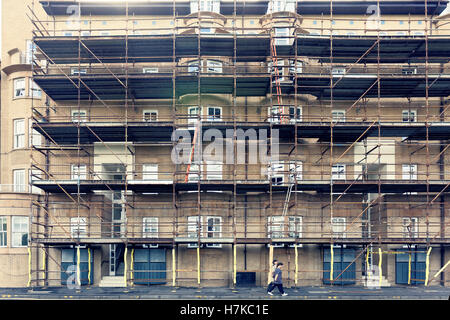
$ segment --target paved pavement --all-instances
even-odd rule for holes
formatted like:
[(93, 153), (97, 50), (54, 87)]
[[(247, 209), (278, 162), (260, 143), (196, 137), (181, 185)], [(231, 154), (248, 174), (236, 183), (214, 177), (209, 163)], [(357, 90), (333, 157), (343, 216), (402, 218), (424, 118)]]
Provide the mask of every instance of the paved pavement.
[(0, 300), (43, 299), (64, 299), (93, 300), (116, 299), (162, 299), (181, 300), (185, 299), (194, 300), (204, 299), (213, 300), (219, 299), (236, 300), (269, 300), (274, 299), (299, 300), (327, 300), (331, 299), (340, 300), (393, 300), (397, 299), (418, 300), (449, 300), (450, 294), (450, 287), (431, 286), (407, 287), (388, 287), (380, 289), (355, 286), (311, 287), (288, 288), (286, 291), (289, 295), (282, 298), (275, 288), (273, 296), (267, 295), (264, 288), (259, 287), (245, 288), (177, 288), (155, 285), (153, 286), (138, 286), (127, 288), (115, 288), (83, 287), (79, 290), (60, 287), (48, 288), (35, 288), (31, 290), (27, 288), (0, 288)]

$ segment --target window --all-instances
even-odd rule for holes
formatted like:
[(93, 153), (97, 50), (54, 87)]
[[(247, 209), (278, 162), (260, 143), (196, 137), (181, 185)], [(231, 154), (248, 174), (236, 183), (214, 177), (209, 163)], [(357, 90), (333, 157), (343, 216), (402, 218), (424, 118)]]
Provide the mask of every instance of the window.
[(79, 238), (86, 237), (87, 235), (87, 218), (85, 217), (76, 217), (70, 219), (70, 225), (71, 233), (72, 237)]
[(402, 218), (402, 230), (403, 238), (417, 238), (418, 236), (418, 218), (416, 217), (406, 217)]
[(346, 218), (342, 217), (335, 217), (333, 218), (332, 219), (332, 229), (333, 237), (336, 238), (346, 238), (346, 231), (345, 233), (346, 227)]
[(417, 74), (417, 67), (412, 67), (406, 66), (408, 67), (403, 67), (402, 70), (402, 74), (405, 75), (412, 75)]
[(399, 23), (401, 25), (405, 24), (403, 23), (405, 22), (400, 20)]
[(302, 180), (302, 162), (300, 161), (296, 161), (289, 163), (289, 178), (290, 182), (292, 182)]
[(24, 130), (25, 124), (24, 125), (25, 120), (23, 119), (17, 119), (13, 121), (14, 131), (14, 137), (13, 148), (16, 149), (20, 148), (24, 148), (25, 136), (25, 128)]
[(269, 3), (268, 13), (273, 12), (286, 12), (284, 11), (291, 12), (295, 12), (295, 6), (296, 0), (271, 0)]
[(208, 121), (222, 121), (222, 108), (220, 107), (208, 107)]
[(85, 169), (87, 169), (86, 165), (78, 165), (75, 164), (71, 165), (71, 179), (74, 180), (86, 180), (87, 176), (86, 177), (87, 170)]
[(82, 31), (81, 34), (82, 37), (86, 37), (90, 36), (90, 31)]
[(217, 161), (207, 161), (206, 165), (207, 179), (210, 180), (221, 180), (222, 178), (222, 168), (223, 166), (221, 162)]
[(28, 217), (18, 216), (13, 216), (12, 219), (12, 247), (24, 247), (28, 245), (29, 222), (29, 218)]
[(19, 169), (17, 170), (13, 170), (13, 192), (25, 192), (26, 187), (25, 180), (25, 170), (23, 169)]
[[(187, 228), (188, 234), (188, 238), (197, 239), (198, 239), (199, 235), (199, 233), (201, 237), (203, 233), (203, 227), (199, 218), (201, 218), (198, 216), (189, 216), (188, 219), (188, 224)], [(191, 244), (187, 244), (189, 248), (196, 248), (198, 245), (195, 243)]]
[(317, 21), (315, 19), (313, 22), (313, 25), (317, 25)]
[(34, 194), (39, 194), (41, 193), (41, 189), (37, 187), (33, 186), (33, 181), (43, 180), (42, 179), (42, 172), (39, 170), (29, 169), (29, 185), (31, 189), (31, 193)]
[(285, 81), (284, 80), (283, 73), (284, 60), (278, 60), (274, 66), (272, 62), (269, 62), (268, 66), (269, 64), (268, 72), (270, 72), (272, 76), (272, 83), (281, 82)]
[(19, 79), (14, 79), (13, 86), (14, 84), (14, 92), (13, 96), (14, 98), (23, 97), (25, 96), (25, 78), (17, 78)]
[(422, 25), (422, 21), (418, 21), (418, 25)]
[(33, 122), (31, 118), (29, 121), (29, 145), (30, 147), (35, 146), (41, 146), (42, 141), (41, 137), (42, 138), (41, 134), (36, 130), (32, 128)]
[(397, 35), (400, 36), (405, 36), (406, 34), (406, 32), (400, 31), (402, 32), (397, 32)]
[(158, 119), (158, 111), (156, 110), (144, 110), (143, 113), (143, 120), (147, 122), (151, 122), (159, 120)]
[(345, 180), (346, 178), (346, 165), (344, 164), (336, 164), (332, 166), (332, 180)]
[(188, 182), (195, 182), (199, 181), (200, 176), (199, 173), (199, 166), (200, 165), (192, 163), (190, 169), (188, 178)]
[(417, 111), (415, 110), (403, 110), (402, 113), (402, 122), (417, 122)]
[(345, 110), (332, 110), (332, 121), (335, 122), (345, 122), (346, 117), (345, 116)]
[(72, 67), (71, 70), (71, 75), (83, 75), (87, 74), (87, 69), (85, 68)]
[(281, 110), (283, 110), (283, 107), (277, 106), (273, 106), (268, 108), (268, 122), (276, 123), (280, 123), (281, 118), (281, 114), (282, 114)]
[(300, 122), (301, 122), (302, 116), (302, 107), (289, 107), (289, 118), (291, 123)]
[(210, 73), (222, 73), (223, 71), (222, 65), (223, 66), (222, 62), (215, 61), (209, 60), (207, 60), (207, 72)]
[(41, 90), (34, 81), (30, 78), (29, 81), (29, 95), (33, 98), (40, 99), (42, 98), (42, 94)]
[(297, 74), (301, 74), (303, 70), (303, 62), (301, 61), (296, 61), (291, 59), (290, 61), (289, 59), (289, 73), (293, 75)]
[(403, 164), (402, 167), (402, 179), (407, 180), (417, 180), (417, 164)]
[(64, 32), (64, 36), (69, 37), (71, 37), (73, 35), (72, 32)]
[(75, 122), (86, 122), (87, 120), (87, 114), (86, 110), (72, 110), (71, 115), (72, 121)]
[(350, 26), (351, 25), (354, 25), (354, 21), (350, 20), (352, 21), (349, 21)]
[(423, 31), (418, 31), (414, 32), (414, 35), (419, 36), (424, 36), (425, 34), (425, 32)]
[(194, 13), (200, 11), (207, 11), (211, 12), (220, 13), (220, 0), (191, 0), (190, 3), (191, 13)]
[(158, 164), (143, 164), (143, 180), (150, 180), (154, 181), (158, 180)]
[(199, 118), (200, 112), (200, 108), (198, 107), (189, 107), (188, 110), (188, 123), (191, 124), (196, 124)]
[(302, 238), (302, 216), (269, 216), (268, 219), (268, 228), (267, 226), (268, 233), (268, 237), (272, 239), (283, 238), (289, 237), (290, 238)]
[(188, 63), (188, 72), (191, 73), (199, 72), (200, 70), (200, 65), (203, 65), (198, 61), (192, 61)]
[(284, 222), (284, 216), (270, 216), (272, 217), (268, 217), (268, 238), (274, 239), (279, 238), (283, 238)]
[(204, 27), (200, 28), (200, 33), (205, 34), (211, 34), (213, 33), (213, 29), (210, 27)]
[(277, 185), (279, 185), (283, 183), (284, 179), (284, 163), (282, 162), (271, 162), (269, 166), (269, 170), (268, 174), (270, 179), (271, 179), (272, 184)]
[(301, 238), (302, 236), (302, 217), (300, 216), (289, 216), (288, 219), (289, 225), (288, 223), (289, 231), (289, 237), (292, 238)]
[(26, 64), (32, 64), (34, 57), (35, 59), (36, 46), (31, 40), (27, 40), (26, 43)]
[[(207, 225), (207, 238), (221, 238), (222, 236), (222, 217), (206, 217)], [(211, 247), (220, 248), (222, 244), (218, 243), (210, 243), (206, 244), (207, 247)]]
[(276, 28), (274, 29), (275, 33), (275, 45), (289, 45), (289, 37), (288, 39), (289, 33), (289, 28)]
[(156, 217), (143, 217), (143, 238), (158, 238), (158, 231), (159, 233), (158, 226), (158, 218)]
[(347, 36), (353, 36), (357, 34), (354, 32), (347, 32)]
[(146, 73), (158, 73), (158, 68), (156, 67), (144, 67), (143, 70), (144, 75)]
[(333, 75), (343, 75), (347, 72), (346, 71), (345, 67), (332, 67), (332, 71), (331, 69)]
[(107, 31), (104, 31), (99, 34), (102, 36), (108, 36), (111, 34)]
[(0, 217), (0, 247), (6, 247), (7, 245), (7, 219), (4, 215), (3, 217)]

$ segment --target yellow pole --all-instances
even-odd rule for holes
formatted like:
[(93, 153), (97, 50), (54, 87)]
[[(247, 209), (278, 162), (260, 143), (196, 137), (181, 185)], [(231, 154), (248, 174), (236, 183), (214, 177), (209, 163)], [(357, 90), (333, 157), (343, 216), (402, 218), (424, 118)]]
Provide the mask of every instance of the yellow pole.
[(200, 266), (200, 248), (198, 245), (197, 250), (197, 278), (198, 284), (199, 286), (201, 281)]
[(236, 249), (236, 244), (233, 244), (233, 257), (234, 255), (233, 259), (234, 263), (233, 272), (233, 284), (236, 285), (237, 268), (237, 257), (236, 253), (237, 247)]
[(411, 283), (411, 259), (412, 261), (411, 253), (409, 253), (408, 271), (408, 285), (412, 284)]
[(31, 265), (32, 267), (31, 258), (31, 249), (30, 247), (26, 248), (28, 249), (28, 280), (27, 287), (30, 287), (31, 285)]
[(435, 278), (441, 273), (448, 267), (449, 264), (450, 266), (450, 260), (434, 275), (433, 279), (434, 278)]
[(297, 286), (298, 282), (298, 251), (297, 244), (294, 245), (295, 257), (295, 286)]
[(46, 253), (44, 248), (42, 248), (42, 267), (45, 274), (46, 264)]
[(382, 277), (382, 253), (381, 248), (378, 248), (379, 258), (379, 263), (378, 268), (379, 266), (379, 286), (381, 289)]
[(90, 248), (87, 248), (88, 252), (88, 284), (91, 284), (91, 253)]
[(427, 252), (426, 259), (426, 269), (425, 282), (425, 286), (428, 286), (429, 272), (429, 258), (432, 248), (433, 247), (430, 247)]
[(272, 281), (272, 274), (271, 269), (272, 271), (273, 252), (273, 247), (270, 243), (269, 245), (269, 268), (268, 279), (268, 283), (269, 285)]
[(78, 245), (77, 250), (77, 283), (80, 287), (81, 285), (80, 262), (80, 248)]
[(334, 249), (332, 244), (330, 247), (331, 258), (330, 265), (330, 281), (333, 281), (334, 279), (333, 275), (334, 271)]
[(124, 282), (126, 288), (127, 286), (127, 273), (128, 269), (127, 260), (127, 256), (128, 248), (126, 244), (124, 254), (124, 280), (123, 278)]
[(175, 245), (172, 249), (172, 284), (175, 288), (176, 284), (176, 252)]
[(130, 267), (131, 271), (131, 284), (134, 285), (134, 248), (132, 248), (131, 255), (131, 263)]
[(366, 276), (368, 280), (370, 278), (369, 265), (369, 250), (370, 250), (369, 246), (367, 246), (366, 255)]

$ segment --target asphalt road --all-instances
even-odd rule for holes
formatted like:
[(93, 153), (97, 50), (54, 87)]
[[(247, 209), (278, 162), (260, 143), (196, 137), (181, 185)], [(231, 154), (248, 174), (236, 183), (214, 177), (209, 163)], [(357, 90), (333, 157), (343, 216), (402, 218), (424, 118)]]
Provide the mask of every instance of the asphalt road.
[(450, 294), (450, 287), (433, 286), (401, 287), (388, 287), (379, 289), (355, 286), (309, 287), (290, 288), (286, 289), (288, 296), (281, 297), (276, 288), (273, 296), (268, 296), (263, 287), (241, 288), (232, 289), (228, 288), (177, 288), (155, 285), (153, 286), (138, 286), (126, 288), (115, 288), (83, 287), (79, 289), (69, 289), (65, 287), (43, 288), (0, 288), (0, 300), (9, 300), (36, 299), (40, 300), (55, 299), (102, 300), (119, 299), (162, 299), (181, 300), (185, 299), (194, 300), (200, 299), (215, 300), (219, 299), (244, 300), (269, 300), (273, 299), (298, 300), (327, 300), (331, 299), (340, 300), (393, 300), (397, 299), (416, 300), (449, 300)]

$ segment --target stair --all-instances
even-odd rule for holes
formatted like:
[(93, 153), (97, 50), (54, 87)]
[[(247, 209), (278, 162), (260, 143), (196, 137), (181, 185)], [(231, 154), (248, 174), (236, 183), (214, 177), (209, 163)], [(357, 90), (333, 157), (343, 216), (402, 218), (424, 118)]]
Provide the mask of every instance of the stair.
[(99, 286), (100, 287), (126, 287), (126, 285), (124, 281), (124, 277), (122, 276), (104, 276), (101, 280)]
[[(380, 287), (379, 276), (377, 273), (370, 272), (370, 270), (368, 276), (363, 277), (363, 281), (365, 286), (370, 287)], [(382, 275), (381, 283), (381, 287), (390, 287), (391, 285), (387, 279), (383, 276)]]

